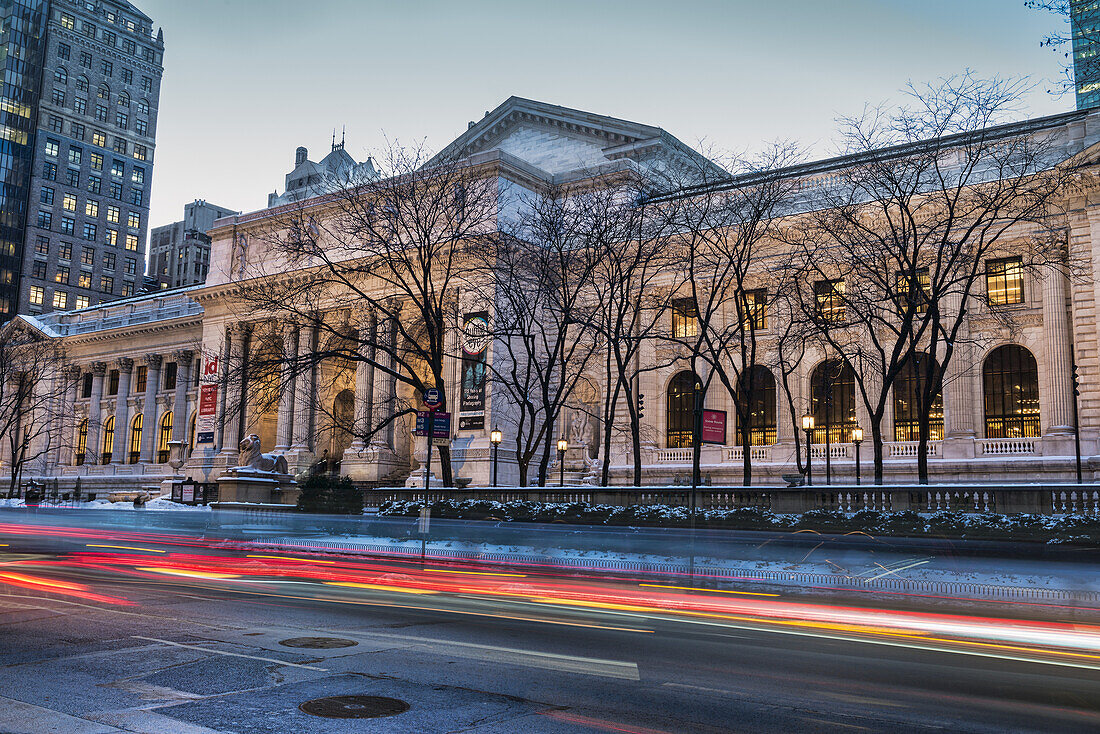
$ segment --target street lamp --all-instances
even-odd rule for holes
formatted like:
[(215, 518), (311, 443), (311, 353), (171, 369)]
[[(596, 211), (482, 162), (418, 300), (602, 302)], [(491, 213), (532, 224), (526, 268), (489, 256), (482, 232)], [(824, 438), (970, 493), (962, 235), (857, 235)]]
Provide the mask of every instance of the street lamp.
[(852, 438), (855, 448), (855, 460), (856, 482), (858, 487), (861, 483), (860, 448), (860, 445), (863, 439), (863, 429), (857, 426), (852, 431)]
[(490, 441), (492, 445), (493, 452), (492, 463), (492, 486), (497, 488), (498, 480), (498, 449), (502, 439), (502, 433), (498, 428), (494, 428), (491, 432), (490, 437)]
[(565, 454), (568, 448), (568, 443), (566, 439), (563, 438), (558, 440), (557, 447), (559, 457), (560, 471), (560, 477), (559, 486), (564, 487), (564, 460)]
[(813, 415), (807, 414), (802, 417), (802, 427), (806, 434), (806, 482), (807, 486), (812, 486), (812, 434), (815, 424)]

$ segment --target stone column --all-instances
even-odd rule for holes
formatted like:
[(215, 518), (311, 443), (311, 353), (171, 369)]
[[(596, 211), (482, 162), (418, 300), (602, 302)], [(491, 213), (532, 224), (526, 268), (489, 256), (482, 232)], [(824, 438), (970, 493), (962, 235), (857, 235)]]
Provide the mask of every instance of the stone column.
[[(374, 371), (372, 419), (377, 424), (392, 415), (395, 406), (396, 378), (385, 369), (376, 369)], [(394, 447), (394, 428), (391, 421), (384, 430), (379, 431), (372, 436), (371, 443), (372, 448), (390, 450)], [(376, 326), (378, 343), (392, 344), (397, 332), (389, 322), (389, 317), (378, 320)], [(376, 352), (376, 363), (392, 370), (393, 360), (392, 351), (383, 350)]]
[(241, 377), (243, 370), (244, 351), (246, 332), (244, 328), (238, 326), (226, 328), (227, 350), (227, 358), (223, 367), (225, 382), (224, 398), (220, 420), (222, 428), (222, 444), (220, 455), (228, 457), (235, 457), (239, 454), (240, 431), (243, 414), (243, 385)]
[(305, 367), (312, 359), (316, 334), (316, 327), (308, 326), (300, 331), (298, 341), (299, 374), (295, 384), (293, 418), (293, 448), (301, 452), (312, 451), (312, 419), (313, 415), (316, 366)]
[(111, 464), (115, 465), (126, 464), (129, 460), (129, 401), (131, 378), (134, 362), (129, 358), (120, 358), (116, 361), (119, 372), (119, 381), (115, 412), (114, 446), (112, 452)]
[(363, 437), (369, 432), (373, 424), (374, 376), (374, 365), (368, 361), (374, 358), (375, 350), (373, 341), (374, 323), (373, 315), (364, 314), (359, 325), (359, 352), (362, 359), (356, 364), (355, 385), (355, 396), (354, 437), (348, 451), (358, 453), (365, 448)]
[[(942, 445), (944, 458), (952, 459), (975, 458), (975, 440), (978, 434), (975, 422), (976, 404), (981, 399), (980, 364), (975, 364), (975, 350), (971, 340), (968, 321), (964, 321), (958, 332), (958, 337), (951, 359), (944, 373), (943, 397), (944, 405), (945, 439)], [(952, 294), (946, 297), (945, 318), (951, 318), (961, 306), (960, 295)]]
[(1043, 287), (1043, 329), (1045, 336), (1050, 395), (1048, 400), (1049, 414), (1045, 422), (1047, 426), (1046, 433), (1057, 435), (1072, 435), (1072, 404), (1071, 349), (1073, 343), (1066, 305), (1067, 283), (1066, 275), (1060, 270), (1054, 270), (1046, 276)]
[(191, 350), (180, 350), (173, 355), (177, 365), (177, 376), (173, 402), (173, 422), (172, 441), (186, 441), (189, 418), (189, 412), (187, 408), (187, 396), (192, 377), (191, 373), (194, 354)]
[(63, 370), (62, 377), (66, 382), (61, 405), (55, 419), (62, 421), (57, 464), (62, 465), (71, 465), (74, 459), (73, 455), (75, 450), (77, 429), (80, 421), (74, 410), (79, 394), (80, 377), (81, 373), (79, 366), (71, 365)]
[(101, 404), (103, 393), (103, 385), (106, 368), (106, 362), (93, 362), (92, 367), (93, 377), (88, 416), (88, 429), (85, 459), (85, 464), (100, 464), (100, 447), (102, 434), (101, 415)]
[(283, 373), (277, 419), (275, 451), (281, 453), (287, 451), (291, 446), (293, 439), (294, 412), (296, 373), (295, 361), (297, 356), (298, 342), (298, 330), (294, 325), (288, 324), (283, 327), (283, 351), (285, 363)]
[(143, 409), (143, 421), (140, 459), (140, 463), (153, 463), (157, 430), (157, 410), (156, 397), (159, 386), (163, 357), (159, 354), (148, 354), (145, 358), (147, 370)]

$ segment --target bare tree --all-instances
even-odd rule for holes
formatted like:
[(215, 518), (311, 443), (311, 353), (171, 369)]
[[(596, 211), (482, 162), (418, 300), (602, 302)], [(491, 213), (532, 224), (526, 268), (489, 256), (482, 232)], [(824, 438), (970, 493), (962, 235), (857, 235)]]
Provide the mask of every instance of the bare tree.
[(17, 489), (25, 470), (36, 467), (45, 470), (50, 455), (58, 450), (73, 424), (73, 410), (63, 405), (70, 377), (63, 369), (63, 356), (58, 343), (14, 319), (0, 328), (0, 432), (5, 444), (3, 453), (7, 455), (8, 485), (9, 497)]
[[(1049, 91), (1057, 96), (1075, 91), (1078, 71), (1086, 78), (1096, 78), (1100, 71), (1100, 57), (1087, 53), (1083, 47), (1078, 55), (1074, 45), (1082, 47), (1100, 42), (1100, 27), (1096, 22), (1096, 11), (1088, 7), (1087, 3), (1074, 0), (1025, 0), (1024, 6), (1031, 9), (1056, 15), (1064, 22), (1059, 29), (1048, 34), (1040, 40), (1040, 46), (1061, 54), (1063, 59), (1061, 65), (1062, 73), (1060, 78), (1053, 81), (1054, 87)], [(1074, 23), (1073, 16), (1080, 13), (1082, 22)], [(1073, 5), (1081, 5), (1076, 10)]]
[(816, 292), (800, 289), (804, 309), (827, 351), (851, 364), (858, 393), (868, 414), (873, 442), (876, 484), (883, 480), (883, 419), (900, 373), (915, 368), (920, 379), (918, 464), (920, 480), (926, 483), (930, 409), (942, 390), (946, 369), (966, 335), (970, 313), (987, 306), (992, 316), (1010, 323), (1012, 314), (984, 298), (983, 286), (988, 260), (1001, 257), (1019, 258), (1018, 267), (1035, 271), (1064, 265), (1063, 237), (1057, 232), (1059, 194), (1069, 174), (1048, 131), (998, 128), (1024, 92), (1021, 82), (979, 79), (965, 75), (907, 91), (912, 105), (895, 110), (871, 109), (859, 117), (841, 120), (848, 157), (828, 179), (817, 183), (804, 204), (813, 211), (799, 218), (786, 234), (799, 249), (806, 280), (814, 282)]
[[(381, 167), (379, 175), (352, 174), (327, 184), (328, 193), (274, 210), (252, 234), (263, 257), (247, 258), (255, 246), (246, 242), (237, 263), (237, 301), (246, 320), (279, 320), (314, 336), (316, 344), (293, 355), (274, 348), (266, 366), (255, 353), (251, 372), (278, 369), (284, 383), (293, 376), (311, 379), (324, 364), (350, 368), (363, 362), (408, 389), (415, 397), (403, 401), (394, 396), (371, 413), (370, 419), (347, 427), (364, 442), (418, 408), (418, 396), (429, 387), (439, 388), (444, 401), (438, 410), (447, 411), (448, 359), (455, 356), (460, 290), (468, 286), (493, 237), (500, 200), (495, 176), (485, 166), (444, 158), (430, 158), (423, 147), (406, 147), (393, 143), (375, 163)], [(444, 486), (453, 486), (449, 447), (439, 447)]]

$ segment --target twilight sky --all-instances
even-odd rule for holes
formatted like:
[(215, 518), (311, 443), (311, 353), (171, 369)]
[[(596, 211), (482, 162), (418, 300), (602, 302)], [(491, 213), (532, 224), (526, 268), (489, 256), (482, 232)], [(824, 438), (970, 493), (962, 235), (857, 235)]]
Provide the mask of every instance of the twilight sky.
[(861, 111), (864, 104), (896, 100), (906, 81), (923, 82), (970, 68), (979, 76), (1028, 76), (1037, 86), (1020, 112), (1026, 118), (1072, 110), (1073, 96), (1054, 97), (1045, 92), (1059, 73), (1058, 55), (1037, 45), (1044, 32), (1060, 25), (1059, 19), (1027, 10), (1016, 0), (503, 0), (132, 0), (165, 31), (166, 50), (150, 217), (153, 227), (182, 218), (182, 205), (198, 197), (245, 212), (261, 208), (292, 166), (295, 146), (306, 145), (315, 161), (329, 151), (333, 127), (347, 126), (347, 150), (360, 161), (384, 145), (386, 137), (440, 148), (512, 94), (662, 127), (686, 142), (742, 152), (779, 138), (797, 141), (821, 157), (831, 153), (836, 115)]

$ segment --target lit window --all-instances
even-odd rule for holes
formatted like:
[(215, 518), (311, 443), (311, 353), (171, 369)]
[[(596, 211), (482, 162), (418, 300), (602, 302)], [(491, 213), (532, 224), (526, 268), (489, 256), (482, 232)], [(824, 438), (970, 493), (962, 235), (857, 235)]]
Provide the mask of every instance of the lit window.
[(114, 205), (108, 205), (106, 218), (109, 223), (118, 223), (120, 220), (120, 213), (121, 211), (119, 207)]
[(70, 268), (66, 266), (58, 266), (55, 276), (55, 282), (63, 284), (67, 284), (70, 276)]
[(74, 306), (78, 309), (87, 307), (90, 305), (90, 301), (89, 296), (85, 295), (77, 295), (75, 298), (75, 302)]
[(744, 302), (738, 301), (738, 310), (742, 312), (741, 322), (744, 328), (755, 331), (767, 329), (767, 295), (765, 289), (745, 290), (744, 297)]
[(1023, 273), (1022, 258), (1015, 257), (987, 261), (986, 274), (987, 295), (990, 303), (994, 305), (1010, 305), (1024, 303)]
[(147, 160), (147, 146), (135, 144), (133, 156), (137, 160), (143, 161)]
[(103, 268), (106, 270), (114, 270), (116, 265), (116, 254), (108, 252), (103, 254)]
[(60, 18), (60, 22), (62, 27), (69, 30), (73, 30), (75, 26), (74, 19), (73, 15), (67, 14), (62, 14)]
[[(924, 313), (928, 310), (930, 283), (929, 268), (923, 268), (911, 273), (897, 272), (896, 277), (897, 301), (899, 314), (904, 314), (908, 306), (912, 304), (914, 313)], [(910, 281), (915, 278), (919, 286), (920, 292), (910, 297)]]
[(47, 138), (44, 149), (46, 156), (57, 157), (59, 153), (59, 141), (54, 139)]
[(135, 229), (139, 229), (141, 226), (141, 217), (140, 213), (134, 212), (130, 212), (128, 215), (128, 227)]
[(66, 211), (75, 212), (77, 208), (77, 198), (75, 195), (66, 193), (63, 198), (63, 207)]
[(118, 231), (113, 229), (106, 229), (106, 244), (113, 246), (118, 246)]
[(138, 251), (138, 236), (131, 234), (127, 234), (125, 242), (125, 249), (129, 251)]
[(68, 298), (68, 294), (63, 291), (55, 291), (53, 295), (53, 308), (59, 309), (63, 309), (67, 308)]
[(107, 138), (105, 133), (97, 130), (98, 131), (93, 131), (92, 138), (92, 143), (97, 146), (106, 147), (107, 143)]
[(674, 337), (692, 337), (698, 335), (699, 331), (698, 314), (697, 306), (693, 298), (679, 298), (672, 301), (672, 333)]
[(95, 252), (94, 248), (88, 247), (82, 247), (81, 262), (83, 265), (90, 266), (94, 265), (95, 259)]
[(112, 162), (111, 172), (113, 176), (121, 178), (125, 176), (125, 164), (121, 161), (116, 160)]
[(44, 301), (44, 288), (40, 286), (31, 286), (29, 293), (29, 301), (31, 305), (41, 306)]
[(103, 168), (104, 159), (103, 155), (95, 152), (92, 152), (90, 156), (91, 162), (91, 168), (95, 170), (102, 170)]
[(138, 166), (134, 166), (132, 173), (132, 182), (140, 185), (144, 184), (145, 180), (145, 172), (144, 168)]
[(843, 280), (827, 280), (814, 282), (815, 303), (818, 317), (821, 321), (830, 324), (842, 323), (846, 317), (844, 299), (845, 291), (845, 284)]
[(91, 289), (91, 274), (82, 272), (78, 277), (78, 287), (86, 289)]
[(86, 203), (86, 208), (85, 212), (87, 216), (94, 217), (98, 217), (99, 208), (99, 204), (97, 201), (88, 199)]

